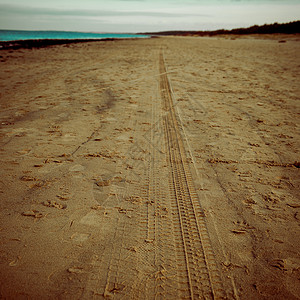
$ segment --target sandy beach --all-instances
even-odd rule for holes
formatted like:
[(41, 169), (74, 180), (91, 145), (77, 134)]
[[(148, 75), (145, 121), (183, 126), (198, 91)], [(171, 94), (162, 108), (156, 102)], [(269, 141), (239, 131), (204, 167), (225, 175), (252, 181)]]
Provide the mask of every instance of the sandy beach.
[(257, 37), (173, 37), (93, 42), (51, 46), (38, 49), (0, 50), (0, 236), (0, 298), (9, 299), (300, 299), (300, 203), (299, 198), (300, 168), (300, 103), (300, 39), (299, 35), (272, 35)]

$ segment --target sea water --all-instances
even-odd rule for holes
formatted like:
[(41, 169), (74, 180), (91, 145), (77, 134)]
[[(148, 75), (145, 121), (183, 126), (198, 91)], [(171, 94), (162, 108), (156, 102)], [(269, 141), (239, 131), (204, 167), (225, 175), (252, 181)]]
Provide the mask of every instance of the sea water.
[(95, 39), (118, 38), (147, 38), (150, 36), (144, 35), (131, 34), (119, 33), (121, 34), (115, 33), (98, 33), (80, 32), (58, 31), (34, 31), (12, 30), (0, 30), (0, 41), (7, 41), (26, 40), (49, 39)]

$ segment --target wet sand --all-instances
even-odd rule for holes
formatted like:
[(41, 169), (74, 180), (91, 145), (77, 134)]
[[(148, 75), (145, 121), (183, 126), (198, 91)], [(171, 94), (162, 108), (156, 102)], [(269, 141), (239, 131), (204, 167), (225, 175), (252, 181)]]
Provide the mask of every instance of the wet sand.
[(10, 299), (104, 299), (299, 299), (300, 245), (299, 225), (300, 217), (299, 187), (300, 183), (299, 94), (300, 36), (276, 36), (259, 37), (225, 37), (203, 38), (176, 37), (69, 44), (36, 49), (0, 50), (0, 165), (0, 235), (0, 297)]

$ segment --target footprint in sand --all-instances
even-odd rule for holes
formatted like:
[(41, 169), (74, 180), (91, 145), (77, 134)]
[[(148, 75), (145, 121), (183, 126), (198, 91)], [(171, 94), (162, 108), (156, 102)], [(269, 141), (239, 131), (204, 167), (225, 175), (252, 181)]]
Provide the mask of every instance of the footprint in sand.
[(85, 167), (79, 164), (77, 164), (69, 168), (69, 171), (72, 172), (77, 172), (84, 171), (85, 169)]

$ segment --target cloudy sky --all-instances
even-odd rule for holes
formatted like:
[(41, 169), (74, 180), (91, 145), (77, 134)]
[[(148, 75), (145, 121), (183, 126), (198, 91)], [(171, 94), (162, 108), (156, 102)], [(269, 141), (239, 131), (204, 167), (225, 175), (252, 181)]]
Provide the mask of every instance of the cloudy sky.
[(261, 25), (267, 23), (296, 21), (300, 19), (300, 0), (180, 0), (62, 0), (0, 0), (0, 29), (48, 30), (60, 30), (106, 32), (136, 32), (170, 30), (210, 30), (223, 28), (228, 29), (240, 27), (245, 27), (256, 24)]

